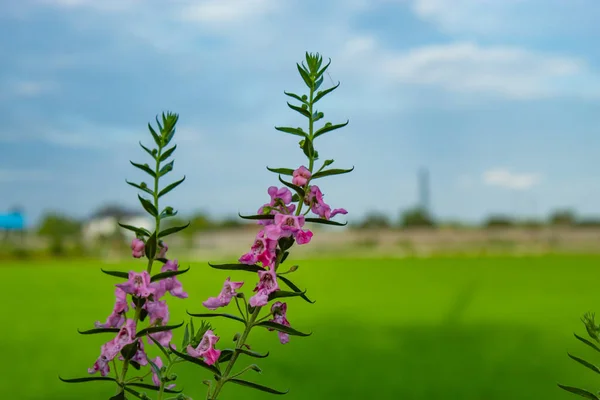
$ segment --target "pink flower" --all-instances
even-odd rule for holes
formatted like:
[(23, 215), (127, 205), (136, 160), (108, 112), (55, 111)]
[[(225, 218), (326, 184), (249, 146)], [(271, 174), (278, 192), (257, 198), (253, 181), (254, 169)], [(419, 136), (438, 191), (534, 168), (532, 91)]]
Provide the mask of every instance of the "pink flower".
[(346, 210), (342, 208), (335, 209), (332, 211), (330, 206), (323, 201), (323, 195), (321, 191), (318, 186), (312, 185), (309, 192), (305, 198), (305, 204), (311, 206), (311, 210), (322, 218), (329, 220), (333, 217), (338, 214), (347, 214)]
[[(276, 302), (272, 305), (271, 310), (274, 318), (270, 322), (277, 323), (286, 326), (291, 326), (286, 317), (287, 307), (287, 303)], [(278, 331), (278, 334), (281, 344), (285, 344), (289, 342), (289, 334), (282, 332)], [(273, 328), (269, 328), (270, 331), (273, 331)]]
[(168, 307), (166, 301), (160, 301), (149, 301), (144, 304), (144, 308), (148, 313), (150, 320), (150, 325), (162, 325), (163, 322), (167, 322), (169, 319), (169, 312)]
[(292, 183), (295, 185), (303, 187), (307, 184), (312, 175), (310, 171), (304, 166), (301, 166), (293, 172), (293, 176)]
[[(270, 212), (266, 213), (272, 215), (278, 212), (286, 214), (290, 214), (296, 210), (296, 204), (290, 204), (292, 200), (292, 194), (290, 190), (284, 187), (279, 189), (274, 186), (272, 186), (267, 190), (272, 200), (258, 209), (258, 214), (263, 216), (265, 208), (270, 208)], [(267, 226), (273, 224), (273, 220), (258, 220), (258, 224)]]
[(143, 240), (136, 238), (135, 237), (132, 241), (131, 245), (132, 253), (133, 257), (137, 258), (141, 258), (144, 254), (144, 252), (145, 244)]
[(166, 243), (162, 242), (162, 247), (161, 245), (160, 250), (157, 256), (157, 258), (159, 258), (163, 259), (166, 257), (166, 253), (168, 250), (168, 246)]
[(218, 359), (221, 353), (221, 351), (214, 348), (215, 344), (219, 341), (220, 338), (214, 334), (212, 330), (207, 330), (204, 335), (201, 341), (195, 349), (190, 345), (187, 346), (187, 353), (191, 356), (197, 358), (203, 358), (204, 362), (209, 365), (213, 365)]
[(286, 187), (278, 188), (274, 186), (268, 187), (268, 193), (271, 197), (271, 201), (268, 205), (275, 206), (278, 202), (279, 198), (286, 206), (292, 202), (292, 194), (290, 190)]
[(260, 307), (265, 306), (268, 302), (268, 296), (279, 289), (277, 281), (277, 277), (275, 272), (273, 268), (266, 270), (258, 272), (260, 280), (255, 289), (253, 290), (258, 293), (250, 298), (249, 302), (252, 307)]
[[(166, 331), (162, 331), (150, 334), (148, 335), (150, 336), (165, 348), (168, 348), (170, 343), (171, 342), (173, 337), (173, 333), (171, 329)], [(154, 342), (150, 340), (149, 343), (153, 345)], [(173, 344), (172, 347), (176, 347)]]
[[(160, 377), (153, 368), (152, 371), (153, 374), (152, 379), (153, 383), (158, 387), (160, 387), (161, 383), (161, 379)], [(162, 369), (163, 365), (162, 359), (158, 356), (151, 361), (160, 369)], [(166, 389), (170, 389), (169, 390), (173, 389), (176, 385), (175, 384), (171, 384), (166, 386)]]
[[(178, 297), (183, 299), (188, 297), (187, 293), (183, 291), (181, 282), (177, 279), (176, 275), (159, 281), (152, 284), (155, 290), (155, 298), (158, 299), (162, 297), (167, 291), (173, 296)], [(179, 266), (177, 260), (168, 260), (161, 269), (161, 272), (172, 271), (177, 271)]]
[[(148, 312), (148, 316), (150, 320), (150, 326), (165, 326), (169, 319), (169, 310), (166, 301), (151, 301), (144, 304), (144, 308)], [(172, 339), (172, 330), (162, 331), (150, 334), (153, 339), (160, 343), (163, 347), (167, 347)], [(153, 344), (153, 341), (149, 340), (149, 344)]]
[(257, 262), (261, 262), (264, 267), (271, 266), (275, 259), (276, 253), (277, 241), (268, 238), (265, 234), (265, 230), (261, 230), (257, 233), (255, 241), (251, 248), (250, 252), (245, 254), (240, 257), (239, 262), (248, 265), (256, 264)]
[(210, 297), (209, 299), (202, 303), (205, 307), (211, 310), (216, 310), (217, 308), (226, 306), (230, 303), (232, 298), (237, 294), (234, 290), (241, 288), (245, 282), (231, 282), (229, 276), (226, 280), (220, 293), (217, 297)]
[(155, 289), (150, 285), (150, 276), (148, 272), (144, 271), (141, 273), (137, 273), (133, 271), (130, 271), (128, 281), (124, 283), (115, 285), (126, 293), (133, 295), (133, 296), (146, 298), (155, 293)]
[(108, 363), (116, 357), (125, 345), (135, 342), (136, 324), (133, 319), (128, 319), (118, 333), (117, 336), (110, 341), (101, 346), (101, 354), (93, 366), (94, 367), (88, 369), (88, 373), (93, 374), (99, 371), (102, 376), (106, 376), (110, 370)]
[(274, 224), (265, 227), (266, 236), (270, 239), (276, 241), (283, 237), (287, 237), (294, 236), (297, 240), (299, 245), (309, 243), (313, 235), (312, 232), (301, 230), (305, 222), (304, 216), (285, 215), (277, 213), (274, 218)]
[(127, 303), (127, 294), (121, 289), (117, 287), (115, 290), (116, 301), (112, 313), (108, 317), (105, 323), (95, 322), (95, 328), (117, 328), (121, 326), (125, 321), (124, 313), (128, 311), (129, 307)]
[(312, 232), (308, 230), (304, 231), (300, 230), (302, 231), (297, 232), (295, 237), (298, 244), (301, 245), (309, 243), (313, 235), (313, 233)]

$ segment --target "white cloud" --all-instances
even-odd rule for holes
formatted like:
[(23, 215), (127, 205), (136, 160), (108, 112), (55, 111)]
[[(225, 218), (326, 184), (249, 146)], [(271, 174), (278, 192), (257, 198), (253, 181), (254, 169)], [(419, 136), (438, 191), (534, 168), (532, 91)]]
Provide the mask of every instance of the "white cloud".
[(436, 86), (449, 91), (462, 92), (489, 93), (513, 99), (527, 99), (548, 97), (560, 95), (587, 96), (600, 96), (600, 77), (590, 72), (585, 62), (576, 58), (532, 52), (518, 47), (504, 46), (484, 47), (471, 42), (459, 42), (437, 45), (428, 45), (405, 51), (391, 51), (379, 47), (377, 41), (368, 36), (353, 38), (347, 41), (344, 52), (345, 61), (356, 68), (357, 63), (349, 63), (353, 60), (364, 59), (363, 68), (379, 69), (377, 76), (397, 83)]
[(507, 189), (520, 190), (526, 190), (538, 184), (542, 177), (536, 173), (514, 173), (506, 168), (494, 168), (483, 173), (483, 181), (486, 185), (499, 187)]
[(225, 23), (239, 22), (244, 21), (254, 16), (260, 16), (274, 11), (277, 7), (277, 2), (270, 0), (207, 0), (203, 1), (191, 1), (181, 9), (180, 16), (183, 20), (188, 20), (217, 25)]
[(559, 32), (568, 34), (579, 33), (587, 33), (596, 26), (598, 5), (596, 0), (574, 0), (568, 1), (552, 0), (402, 0), (390, 0), (395, 1), (408, 2), (415, 14), (424, 20), (434, 23), (444, 32), (455, 34), (500, 35), (530, 35), (535, 36), (550, 29), (555, 33)]

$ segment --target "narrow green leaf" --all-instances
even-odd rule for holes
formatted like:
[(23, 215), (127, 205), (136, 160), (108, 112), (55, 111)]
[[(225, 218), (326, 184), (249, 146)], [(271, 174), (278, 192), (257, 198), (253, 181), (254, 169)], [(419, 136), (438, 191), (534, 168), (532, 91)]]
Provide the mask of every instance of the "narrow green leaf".
[[(130, 360), (134, 357), (137, 352), (139, 348), (139, 345), (137, 340), (132, 343), (126, 344), (128, 345), (123, 346), (120, 352), (122, 357), (126, 360)], [(139, 365), (138, 365), (136, 369), (139, 369)]]
[(159, 238), (168, 236), (172, 234), (176, 233), (190, 226), (190, 222), (187, 223), (187, 224), (183, 226), (175, 227), (168, 228), (160, 232), (158, 235)]
[(153, 128), (149, 122), (148, 124), (148, 128), (151, 133), (156, 144), (160, 148), (162, 145), (162, 140), (160, 137)]
[(132, 161), (130, 161), (131, 164), (137, 168), (145, 172), (151, 176), (151, 177), (156, 178), (156, 174), (148, 165), (144, 164), (135, 163)]
[(331, 59), (329, 59), (329, 61), (326, 65), (326, 66), (322, 68), (322, 69), (317, 72), (317, 76), (320, 77), (321, 77), (330, 65), (331, 63)]
[(300, 107), (295, 106), (287, 102), (288, 107), (306, 117), (310, 119), (311, 117), (311, 115), (308, 110)]
[[(125, 385), (124, 390), (142, 400), (150, 400), (150, 398), (126, 386)], [(126, 399), (124, 395), (124, 393), (122, 399)]]
[(80, 331), (78, 328), (78, 333), (82, 334), (83, 335), (93, 334), (108, 333), (118, 333), (120, 330), (120, 328), (96, 328), (88, 330), (84, 331)]
[(164, 152), (161, 156), (159, 160), (160, 162), (164, 161), (176, 150), (177, 146), (178, 145), (174, 145), (174, 146)]
[(304, 189), (292, 183), (284, 181), (281, 177), (280, 175), (278, 180), (286, 186), (292, 189), (297, 192), (299, 196), (303, 198), (305, 196), (305, 192)]
[(166, 331), (176, 329), (184, 325), (184, 321), (182, 323), (175, 325), (155, 326), (146, 328), (136, 333), (136, 338), (142, 337), (146, 335), (158, 332)]
[(600, 398), (598, 397), (594, 394), (585, 390), (574, 387), (567, 386), (559, 384), (558, 385), (559, 387), (564, 390), (569, 392), (580, 396), (591, 400), (600, 400)]
[(309, 159), (312, 158), (312, 157), (314, 153), (314, 147), (312, 142), (310, 139), (306, 138), (304, 141), (303, 147), (303, 151), (304, 153)]
[(340, 82), (338, 82), (338, 84), (330, 88), (323, 91), (319, 91), (313, 100), (313, 104), (317, 103), (322, 98), (336, 89), (340, 86)]
[(600, 347), (586, 339), (576, 334), (574, 334), (575, 337), (582, 342), (597, 351), (600, 352)]
[(170, 345), (170, 350), (176, 355), (181, 358), (192, 363), (207, 369), (215, 374), (220, 378), (221, 374), (220, 370), (214, 365), (209, 365), (207, 364), (203, 361), (199, 359), (192, 357), (187, 354), (181, 353), (176, 350), (172, 347)]
[(211, 264), (209, 261), (208, 265), (213, 268), (215, 269), (226, 270), (235, 270), (253, 272), (257, 272), (265, 269), (259, 265), (253, 264), (252, 265), (244, 264), (238, 263), (240, 264)]
[(234, 351), (235, 350), (229, 349), (226, 349), (222, 350), (218, 360), (218, 363), (224, 363), (228, 361), (232, 358)]
[(155, 206), (148, 200), (138, 195), (139, 200), (145, 210), (151, 215), (155, 217), (159, 214)]
[(289, 391), (288, 389), (284, 392), (273, 389), (266, 386), (261, 385), (251, 382), (239, 379), (229, 379), (228, 382), (236, 383), (236, 384), (248, 387), (272, 394), (283, 395), (287, 394)]
[(185, 348), (189, 343), (190, 338), (189, 329), (189, 324), (186, 324), (184, 332), (184, 334), (182, 342), (182, 348)]
[(300, 128), (282, 127), (275, 127), (276, 130), (287, 133), (291, 134), (305, 138), (307, 137), (306, 133)]
[(126, 399), (125, 395), (123, 391), (122, 391), (116, 395), (109, 398), (109, 400), (126, 400)]
[(165, 175), (169, 172), (173, 170), (174, 162), (174, 160), (171, 161), (163, 166), (159, 171), (159, 172), (158, 176), (161, 177)]
[(135, 227), (133, 226), (120, 223), (118, 223), (119, 226), (127, 230), (134, 232), (139, 235), (144, 236), (150, 236), (151, 234), (149, 231), (144, 228), (139, 227)]
[(147, 337), (155, 343), (168, 360), (170, 357), (170, 356), (165, 348), (155, 339), (151, 336), (149, 336)]
[(313, 175), (311, 179), (316, 179), (328, 176), (344, 174), (351, 172), (354, 170), (354, 166), (350, 169), (333, 169), (322, 171), (319, 172)]
[(151, 277), (151, 282), (155, 282), (158, 281), (185, 273), (189, 271), (190, 267), (186, 268), (188, 269), (179, 270), (175, 271), (174, 270), (170, 270), (163, 272), (157, 274)]
[(568, 356), (579, 363), (591, 370), (597, 373), (600, 373), (600, 368), (578, 357), (574, 356), (569, 353), (568, 352)]
[(151, 190), (147, 187), (143, 187), (140, 185), (130, 181), (126, 180), (126, 183), (140, 190), (141, 190), (150, 195), (153, 195), (153, 191)]
[(297, 100), (304, 104), (308, 104), (309, 103), (300, 96), (296, 94), (287, 92), (284, 91), (284, 94)]
[(145, 244), (144, 249), (145, 254), (148, 259), (152, 259), (156, 256), (157, 248), (157, 241), (156, 232), (154, 232), (147, 240)]
[(69, 383), (81, 383), (93, 381), (116, 381), (115, 378), (109, 377), (88, 377), (69, 379), (65, 379), (59, 376), (59, 378), (62, 382)]
[(316, 138), (328, 132), (342, 128), (349, 124), (349, 120), (346, 121), (348, 122), (341, 124), (333, 125), (330, 123), (327, 124), (320, 129), (315, 132), (313, 138)]
[(128, 272), (118, 271), (113, 271), (105, 270), (101, 268), (101, 271), (106, 274), (109, 275), (121, 278), (128, 279), (129, 277), (129, 276)]
[(171, 191), (175, 188), (185, 180), (185, 175), (183, 178), (178, 181), (174, 182), (167, 186), (159, 192), (158, 196), (159, 198), (165, 195)]
[(334, 221), (328, 220), (321, 218), (305, 218), (305, 222), (309, 222), (322, 224), (329, 225), (339, 226), (343, 226), (347, 225), (347, 221), (346, 223), (341, 223)]
[[(160, 390), (160, 387), (153, 385), (141, 383), (128, 383), (127, 386), (130, 386), (139, 387), (151, 390), (158, 391)], [(176, 394), (182, 392), (182, 390), (172, 390), (164, 388), (164, 392), (167, 393), (172, 393)]]
[(156, 160), (155, 153), (151, 150), (142, 144), (140, 140), (139, 144), (143, 149), (145, 151), (155, 160)]
[[(289, 279), (278, 274), (278, 278), (282, 281), (295, 292), (301, 292), (301, 290), (292, 282)], [(314, 305), (315, 301), (311, 301), (305, 294), (301, 294), (301, 298), (310, 303)], [(306, 291), (302, 292), (305, 293)]]
[(196, 314), (188, 312), (187, 311), (188, 315), (189, 315), (193, 317), (204, 318), (218, 317), (222, 317), (234, 320), (241, 322), (245, 324), (246, 322), (241, 318), (237, 316), (231, 314), (223, 313), (204, 313)]
[(303, 333), (292, 328), (278, 323), (268, 321), (264, 321), (256, 324), (253, 326), (259, 326), (267, 328), (269, 328), (296, 336), (301, 336), (306, 337), (311, 335), (313, 333)]
[(277, 298), (296, 297), (302, 296), (304, 295), (306, 291), (302, 292), (294, 292), (288, 291), (278, 290), (269, 294), (269, 298), (268, 296), (269, 301), (270, 301)]
[(297, 67), (300, 74), (307, 87), (310, 89), (312, 89), (314, 83), (310, 76), (308, 71), (307, 71), (299, 64), (297, 64)]
[(294, 171), (293, 169), (289, 168), (272, 168), (268, 167), (266, 168), (270, 171), (278, 174), (292, 176)]
[(269, 220), (274, 219), (274, 215), (270, 214), (257, 215), (245, 216), (238, 213), (239, 217), (243, 219), (252, 220)]
[(323, 82), (323, 78), (321, 75), (321, 77), (317, 79), (314, 85), (313, 91), (314, 90), (318, 90)]

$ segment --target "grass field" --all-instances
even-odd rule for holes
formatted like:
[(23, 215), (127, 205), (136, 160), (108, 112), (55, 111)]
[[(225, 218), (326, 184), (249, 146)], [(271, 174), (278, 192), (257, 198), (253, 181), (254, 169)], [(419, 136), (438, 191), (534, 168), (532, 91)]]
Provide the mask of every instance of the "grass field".
[[(281, 389), (291, 389), (286, 399), (454, 399), (467, 400), (568, 399), (577, 397), (557, 389), (557, 382), (600, 390), (600, 378), (568, 358), (566, 351), (600, 362), (600, 357), (573, 338), (573, 332), (585, 333), (579, 318), (586, 311), (600, 310), (600, 256), (550, 256), (525, 258), (446, 258), (387, 260), (306, 260), (298, 262), (301, 268), (290, 277), (318, 302), (312, 305), (295, 298), (288, 302), (288, 320), (299, 330), (314, 332), (309, 338), (292, 337), (289, 344), (280, 346), (275, 332), (254, 331), (249, 340), (255, 351), (270, 351), (272, 356), (259, 362), (264, 374), (249, 372), (246, 378)], [(92, 365), (106, 336), (81, 336), (75, 330), (91, 328), (94, 321), (106, 318), (113, 304), (113, 284), (119, 280), (99, 272), (104, 263), (50, 262), (45, 263), (6, 263), (1, 270), (5, 288), (2, 337), (0, 350), (3, 357), (0, 385), (1, 399), (30, 399), (106, 399), (115, 392), (112, 383), (62, 384), (57, 377), (87, 376), (86, 369)], [(191, 271), (180, 279), (191, 296), (186, 300), (170, 298), (172, 323), (184, 320), (186, 308), (192, 312), (202, 312), (202, 300), (218, 293), (226, 272), (214, 271), (204, 263), (193, 263)], [(206, 370), (186, 364), (175, 371), (187, 393), (195, 399), (205, 399), (204, 379), (210, 378)], [(221, 399), (263, 399), (271, 396), (241, 387), (227, 386)], [(215, 320), (221, 348), (230, 346), (237, 327), (234, 322)], [(254, 286), (255, 275), (239, 272), (231, 277), (247, 279), (247, 290)], [(113, 269), (143, 268), (141, 260), (109, 267)], [(176, 343), (181, 341), (181, 332), (176, 333)]]

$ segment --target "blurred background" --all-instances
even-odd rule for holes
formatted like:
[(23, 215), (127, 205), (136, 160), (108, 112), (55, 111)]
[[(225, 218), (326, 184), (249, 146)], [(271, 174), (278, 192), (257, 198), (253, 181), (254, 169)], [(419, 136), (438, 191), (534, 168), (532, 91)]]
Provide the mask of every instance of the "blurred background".
[[(520, 399), (566, 399), (575, 397), (555, 387), (557, 382), (600, 390), (596, 375), (567, 358), (567, 351), (595, 362), (594, 355), (571, 335), (585, 333), (580, 316), (597, 308), (600, 253), (600, 49), (600, 4), (593, 0), (326, 0), (176, 0), (0, 0), (0, 117), (0, 255), (5, 305), (0, 345), (0, 391), (6, 399), (106, 399), (115, 389), (101, 383), (67, 386), (56, 377), (85, 376), (105, 338), (77, 335), (111, 312), (115, 279), (101, 274), (99, 268), (142, 269), (142, 261), (130, 259), (130, 236), (116, 222), (152, 227), (127, 180), (140, 183), (145, 177), (128, 163), (149, 161), (137, 143), (152, 144), (146, 125), (164, 110), (179, 113), (173, 181), (185, 175), (187, 180), (165, 200), (180, 213), (166, 224), (192, 223), (188, 229), (168, 239), (170, 256), (193, 268), (181, 279), (191, 298), (170, 300), (172, 321), (187, 319), (185, 311), (202, 312), (201, 301), (217, 294), (227, 275), (208, 268), (206, 261), (235, 262), (251, 245), (258, 226), (245, 223), (237, 214), (252, 214), (269, 199), (266, 188), (279, 182), (265, 167), (297, 168), (305, 159), (294, 137), (275, 130), (274, 126), (301, 126), (305, 122), (286, 107), (284, 90), (303, 94), (303, 84), (295, 66), (308, 50), (333, 59), (323, 86), (342, 85), (319, 104), (327, 122), (351, 124), (316, 141), (322, 159), (335, 159), (334, 168), (355, 168), (354, 172), (321, 181), (326, 203), (349, 210), (347, 227), (315, 227), (311, 245), (296, 247), (289, 261), (301, 266), (292, 277), (317, 303), (289, 300), (288, 318), (295, 328), (315, 333), (281, 346), (273, 332), (253, 332), (253, 349), (272, 352), (255, 381), (289, 391), (289, 399)], [(178, 371), (187, 394), (203, 399), (205, 371), (187, 365)], [(236, 326), (216, 320), (222, 348), (231, 347)], [(226, 388), (222, 399), (266, 397), (248, 388)], [(233, 279), (245, 279), (250, 290), (255, 278), (243, 274)]]

